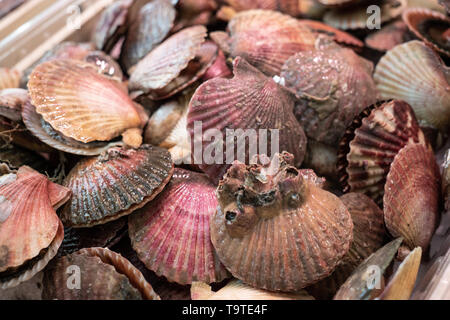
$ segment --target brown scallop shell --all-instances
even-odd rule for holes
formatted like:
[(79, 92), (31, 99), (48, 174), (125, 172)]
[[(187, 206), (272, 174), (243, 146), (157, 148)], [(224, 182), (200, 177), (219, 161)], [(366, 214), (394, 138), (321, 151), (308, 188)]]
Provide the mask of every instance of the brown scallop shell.
[(20, 83), (21, 74), (19, 71), (12, 69), (4, 68), (0, 68), (0, 90), (11, 88), (18, 88)]
[(194, 281), (200, 281), (209, 283), (219, 282), (228, 277), (228, 273), (219, 260), (210, 241), (210, 217), (214, 214), (218, 204), (215, 193), (216, 186), (211, 183), (206, 175), (181, 169), (175, 169), (172, 179), (164, 190), (155, 201), (139, 210), (129, 217), (129, 235), (134, 249), (140, 258), (150, 270), (154, 271), (157, 275), (166, 277), (170, 281), (176, 282), (180, 284), (190, 284)]
[[(211, 236), (212, 242), (220, 259), (225, 266), (235, 277), (256, 288), (275, 291), (295, 292), (330, 275), (349, 248), (352, 240), (353, 226), (350, 215), (345, 206), (338, 198), (320, 187), (322, 181), (310, 170), (298, 170), (292, 166), (293, 155), (284, 153), (275, 157), (267, 166), (253, 165), (247, 166), (236, 161), (220, 183), (217, 191), (219, 207), (211, 223)], [(267, 162), (262, 157), (258, 160)]]
[(349, 191), (365, 193), (381, 205), (387, 175), (392, 162), (399, 151), (409, 142), (416, 142), (424, 145), (428, 144), (411, 108), (407, 103), (399, 100), (393, 100), (388, 102), (380, 103), (368, 108), (357, 117), (347, 131), (340, 143), (340, 148), (338, 156), (338, 169), (340, 176), (340, 180), (345, 192)]
[(165, 149), (144, 145), (137, 150), (114, 147), (104, 152), (100, 156), (81, 160), (71, 171), (64, 181), (64, 185), (71, 189), (73, 194), (71, 201), (65, 206), (61, 214), (61, 218), (65, 224), (77, 227), (89, 227), (115, 220), (130, 213), (143, 206), (157, 195), (169, 181), (173, 171), (173, 164), (169, 154)]
[(349, 193), (340, 197), (341, 201), (344, 203), (351, 215), (354, 227), (353, 230), (353, 238), (352, 243), (348, 252), (342, 259), (331, 276), (307, 288), (308, 292), (318, 299), (331, 299), (346, 280), (359, 265), (369, 256), (383, 246), (386, 235), (383, 217), (383, 212), (372, 199), (361, 193)]
[[(146, 281), (141, 272), (134, 267), (130, 262), (119, 254), (104, 248), (91, 248), (83, 249), (70, 255), (59, 258), (46, 269), (44, 276), (44, 283), (43, 299), (71, 300), (160, 300), (159, 296), (154, 292), (150, 284)], [(73, 279), (77, 276), (80, 276), (79, 283), (80, 287), (76, 288), (77, 282)], [(75, 288), (72, 288), (67, 284), (73, 284)]]
[(446, 133), (450, 127), (450, 68), (446, 66), (440, 57), (430, 48), (420, 41), (411, 41), (400, 45), (387, 52), (385, 56), (379, 62), (375, 70), (374, 77), (379, 93), (383, 99), (400, 99), (409, 103), (414, 110), (417, 118), (423, 126), (431, 126), (438, 129), (444, 133)]
[(218, 43), (222, 50), (234, 58), (238, 56), (244, 58), (251, 64), (266, 74), (270, 76), (278, 75), (282, 66), (288, 58), (297, 52), (314, 48), (316, 37), (308, 28), (292, 17), (273, 11), (256, 9), (240, 12), (229, 22), (228, 27), (229, 35), (224, 32), (214, 32), (210, 35), (212, 39)]
[(450, 57), (450, 18), (438, 12), (423, 8), (412, 8), (404, 11), (402, 16), (409, 29), (414, 35), (440, 53)]
[[(254, 131), (258, 141), (267, 138), (268, 145), (266, 150), (258, 150), (260, 154), (272, 151), (271, 157), (277, 151), (287, 151), (295, 154), (295, 163), (298, 167), (303, 161), (306, 149), (306, 138), (302, 128), (298, 123), (292, 111), (294, 104), (293, 97), (283, 87), (279, 85), (271, 78), (267, 77), (243, 59), (239, 57), (234, 60), (234, 79), (216, 78), (203, 83), (196, 91), (190, 102), (188, 117), (188, 131), (190, 135), (193, 149), (194, 161), (212, 179), (217, 182), (227, 170), (231, 161), (225, 161), (226, 150), (222, 146), (234, 148), (234, 155), (242, 161), (248, 162), (253, 155), (248, 142), (239, 144), (237, 140), (233, 143), (225, 144), (227, 130), (250, 129)], [(223, 135), (213, 140), (203, 139), (203, 135), (208, 133), (210, 128), (218, 130)], [(272, 130), (279, 130), (279, 150), (273, 151), (272, 144), (275, 135)], [(214, 159), (221, 157), (220, 161), (213, 164), (207, 159), (207, 153), (217, 149)], [(204, 152), (199, 156), (196, 146), (202, 144)], [(235, 131), (238, 139), (243, 139), (244, 132)], [(271, 131), (264, 136), (260, 135), (260, 129)], [(198, 130), (199, 122), (203, 128)], [(241, 149), (245, 146), (245, 150)]]
[(373, 64), (355, 54), (352, 50), (334, 45), (330, 45), (325, 50), (317, 51), (305, 51), (297, 53), (287, 60), (283, 67), (280, 75), (285, 86), (294, 91), (298, 99), (294, 111), (297, 119), (304, 129), (308, 137), (316, 141), (335, 146), (342, 137), (346, 129), (353, 119), (367, 106), (377, 102), (377, 92), (375, 84), (372, 78)]
[(350, 34), (341, 30), (334, 28), (324, 23), (314, 20), (302, 19), (298, 21), (319, 35), (325, 35), (329, 37), (335, 41), (340, 44), (352, 46), (360, 48), (364, 47), (364, 43), (362, 41)]
[(146, 121), (127, 94), (116, 82), (105, 76), (101, 75), (93, 65), (73, 60), (54, 60), (40, 65), (33, 70), (28, 85), (32, 104), (36, 107), (36, 111), (41, 114), (46, 122), (50, 123), (53, 128), (66, 136), (85, 143), (96, 141), (108, 141), (131, 129), (142, 127)]
[(6, 89), (0, 91), (0, 115), (8, 119), (19, 123), (22, 119), (21, 112), (22, 106), (28, 99), (28, 94), (27, 90), (22, 89), (18, 88)]
[(438, 169), (433, 151), (429, 148), (421, 144), (409, 143), (395, 157), (386, 180), (384, 199), (384, 217), (387, 229), (395, 237), (402, 236), (406, 245), (411, 249), (420, 246), (423, 250), (427, 250), (439, 220), (440, 178), (440, 173)]
[(401, 44), (405, 42), (410, 38), (408, 32), (408, 28), (406, 24), (401, 20), (397, 20), (390, 23), (384, 26), (379, 30), (375, 32), (368, 35), (365, 40), (365, 44), (370, 48), (381, 52), (385, 52), (392, 49), (396, 46)]

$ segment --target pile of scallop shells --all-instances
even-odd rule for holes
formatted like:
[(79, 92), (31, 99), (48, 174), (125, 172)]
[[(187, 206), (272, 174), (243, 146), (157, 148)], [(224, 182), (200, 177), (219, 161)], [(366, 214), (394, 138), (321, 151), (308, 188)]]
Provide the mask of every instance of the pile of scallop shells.
[[(101, 13), (89, 43), (64, 42), (54, 47), (27, 70), (0, 69), (0, 298), (5, 299), (352, 299), (450, 299), (449, 275), (450, 265), (450, 67), (450, 32), (449, 1), (432, 0), (385, 0), (369, 1), (379, 9), (379, 28), (370, 28), (367, 0), (117, 0)], [(195, 158), (196, 122), (225, 136), (226, 129), (254, 129), (260, 139), (264, 130), (279, 129), (279, 151), (273, 154), (250, 154), (250, 142), (236, 152), (239, 160), (225, 164)], [(216, 150), (218, 141), (202, 137), (202, 150)]]

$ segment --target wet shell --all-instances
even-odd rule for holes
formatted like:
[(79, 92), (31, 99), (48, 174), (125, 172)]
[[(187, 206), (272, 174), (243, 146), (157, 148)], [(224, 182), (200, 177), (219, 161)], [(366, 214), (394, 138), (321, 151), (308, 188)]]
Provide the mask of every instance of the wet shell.
[(191, 287), (191, 294), (192, 300), (314, 300), (313, 296), (310, 296), (303, 290), (297, 293), (287, 293), (271, 292), (251, 287), (243, 283), (239, 280), (236, 279), (229, 282), (226, 286), (215, 292), (212, 289), (208, 284), (200, 282), (194, 282)]
[(220, 183), (217, 191), (219, 207), (211, 223), (211, 236), (212, 242), (221, 261), (235, 277), (252, 286), (272, 291), (295, 292), (329, 275), (349, 249), (352, 238), (353, 226), (350, 215), (345, 206), (337, 197), (319, 187), (320, 181), (311, 170), (298, 170), (292, 166), (292, 155), (284, 153), (265, 166), (257, 165), (246, 166), (238, 162), (234, 163)]
[(251, 64), (264, 73), (271, 76), (278, 75), (282, 66), (288, 58), (297, 52), (314, 48), (316, 37), (308, 28), (292, 17), (274, 11), (264, 10), (250, 10), (239, 13), (232, 19), (228, 25), (229, 35), (223, 32), (213, 32), (210, 36), (221, 48), (225, 53), (229, 54), (234, 58), (238, 56), (244, 58)]
[(382, 27), (382, 29), (368, 35), (365, 40), (365, 44), (370, 48), (381, 52), (385, 52), (392, 49), (396, 46), (401, 44), (408, 40), (410, 37), (408, 33), (408, 27), (402, 20), (398, 20), (390, 23)]
[(194, 26), (179, 32), (169, 38), (151, 52), (137, 64), (131, 74), (129, 85), (129, 90), (140, 90), (146, 93), (163, 88), (170, 84), (183, 70), (187, 68), (189, 63), (197, 54), (205, 40), (207, 33), (205, 26)]
[(36, 111), (41, 114), (46, 122), (50, 123), (53, 128), (66, 136), (85, 143), (96, 141), (108, 141), (123, 133), (127, 130), (143, 126), (144, 119), (124, 90), (114, 81), (98, 73), (96, 68), (89, 64), (73, 60), (55, 60), (41, 64), (35, 68), (31, 75), (28, 85), (32, 104), (36, 107)]
[(403, 14), (403, 19), (412, 33), (417, 37), (422, 40), (428, 45), (432, 46), (437, 51), (450, 57), (450, 19), (443, 14), (424, 8), (413, 8), (406, 10)]
[(21, 74), (19, 71), (12, 69), (4, 68), (0, 68), (0, 90), (11, 88), (18, 88), (20, 83)]
[(156, 0), (148, 3), (141, 8), (136, 19), (131, 24), (124, 43), (121, 54), (121, 61), (127, 71), (128, 70), (143, 58), (158, 44), (168, 35), (173, 26), (176, 14), (176, 11), (170, 0)]
[(75, 227), (89, 227), (115, 220), (130, 213), (143, 206), (160, 192), (170, 179), (173, 171), (173, 164), (169, 154), (166, 150), (144, 145), (137, 150), (120, 148), (112, 148), (97, 157), (84, 159), (79, 162), (71, 171), (64, 181), (64, 185), (71, 189), (73, 194), (71, 201), (65, 207), (61, 214), (61, 218), (66, 225), (71, 225)]
[[(323, 19), (325, 23), (333, 27), (344, 30), (363, 29), (368, 28), (369, 18), (370, 16), (367, 12), (368, 8), (367, 4), (362, 3), (361, 5), (350, 8), (345, 8), (341, 10), (335, 10), (329, 11), (325, 14)], [(407, 0), (383, 0), (381, 4), (379, 4), (380, 12), (380, 22), (384, 23), (393, 19), (401, 15), (407, 4)]]
[(377, 250), (382, 247), (386, 236), (383, 217), (383, 212), (372, 199), (360, 193), (349, 193), (340, 197), (341, 201), (344, 203), (351, 215), (354, 227), (353, 230), (353, 240), (348, 252), (343, 258), (331, 276), (315, 284), (307, 289), (310, 294), (319, 299), (331, 299), (335, 294), (339, 288), (359, 265), (369, 256)]
[(411, 41), (396, 47), (388, 52), (380, 61), (376, 68), (374, 76), (377, 87), (382, 98), (387, 99), (395, 98), (403, 100), (409, 103), (413, 108), (417, 118), (423, 125), (431, 126), (440, 130), (446, 132), (450, 125), (450, 70), (433, 50), (421, 42), (417, 41)]
[(175, 168), (174, 174), (171, 181), (157, 199), (150, 204), (129, 217), (129, 233), (133, 247), (147, 267), (158, 275), (166, 277), (170, 281), (176, 282), (180, 284), (189, 284), (193, 281), (200, 281), (209, 283), (223, 281), (229, 274), (218, 259), (210, 240), (210, 217), (214, 214), (217, 207), (217, 201), (215, 193), (215, 185), (210, 182), (206, 175)]
[(387, 229), (395, 237), (402, 236), (406, 245), (411, 249), (420, 246), (423, 250), (427, 249), (438, 223), (439, 217), (440, 181), (440, 175), (432, 149), (419, 144), (410, 143), (401, 150), (395, 157), (386, 180), (384, 201), (384, 217)]
[(122, 71), (118, 63), (110, 56), (101, 51), (92, 51), (83, 60), (96, 66), (99, 72), (100, 73), (105, 75), (111, 77), (116, 80), (120, 83), (123, 77)]
[(298, 99), (294, 111), (297, 119), (304, 129), (308, 137), (316, 141), (332, 145), (336, 145), (343, 135), (345, 130), (355, 117), (367, 106), (377, 102), (377, 90), (371, 75), (373, 70), (372, 63), (358, 56), (352, 50), (331, 45), (324, 50), (299, 52), (287, 60), (282, 69), (281, 78), (286, 87), (294, 91)]
[(345, 191), (360, 192), (366, 194), (380, 204), (384, 193), (384, 187), (391, 164), (398, 152), (409, 142), (415, 142), (427, 145), (426, 139), (415, 118), (413, 110), (407, 103), (397, 100), (380, 103), (365, 110), (354, 122), (349, 128), (341, 141), (338, 159), (338, 168), (340, 175), (340, 181)]
[[(187, 127), (194, 147), (193, 154), (196, 158), (194, 162), (215, 181), (219, 181), (230, 165), (216, 163), (226, 163), (225, 158), (226, 151), (222, 146), (234, 148), (233, 155), (237, 154), (239, 160), (248, 162), (255, 152), (268, 154), (270, 149), (273, 157), (272, 141), (277, 138), (275, 130), (279, 130), (279, 150), (293, 153), (295, 157), (295, 164), (299, 166), (303, 161), (306, 149), (306, 138), (303, 130), (296, 120), (292, 112), (294, 103), (293, 97), (272, 79), (267, 77), (241, 58), (235, 58), (234, 63), (234, 79), (228, 79), (217, 78), (208, 81), (201, 85), (196, 91), (190, 102)], [(235, 132), (237, 139), (234, 143), (220, 144), (226, 141), (226, 135), (230, 129), (249, 129), (254, 130), (256, 140), (266, 142), (267, 150), (250, 150), (250, 146), (256, 148), (255, 141), (239, 143), (239, 140), (245, 139), (245, 130)], [(211, 141), (211, 138), (200, 139), (210, 133), (209, 129), (216, 129), (221, 135)], [(215, 150), (214, 165), (206, 157)], [(199, 145), (203, 147), (203, 152), (199, 155), (198, 151)], [(199, 131), (198, 123), (202, 126)], [(266, 133), (263, 136), (260, 132)]]
[(377, 278), (381, 281), (382, 276), (393, 260), (396, 253), (402, 242), (402, 238), (398, 238), (390, 242), (372, 254), (360, 265), (340, 288), (333, 300), (368, 300), (373, 298), (376, 293), (377, 285), (381, 285), (377, 282)]
[(25, 89), (14, 88), (12, 89), (5, 89), (0, 91), (0, 115), (8, 119), (19, 123), (22, 119), (21, 112), (22, 106), (28, 99), (28, 93)]
[(320, 35), (325, 35), (329, 37), (335, 41), (340, 44), (358, 47), (361, 48), (365, 45), (362, 41), (348, 33), (332, 27), (328, 25), (318, 21), (314, 20), (303, 19), (299, 20), (302, 24), (306, 26), (314, 32)]
[[(160, 300), (158, 295), (154, 291), (150, 284), (146, 281), (141, 272), (134, 267), (129, 261), (118, 254), (108, 249), (98, 248), (88, 248), (58, 259), (47, 268), (44, 275), (44, 286), (43, 299), (74, 300)], [(79, 283), (74, 282), (72, 278), (79, 271), (80, 280)], [(76, 287), (77, 283), (80, 287)]]

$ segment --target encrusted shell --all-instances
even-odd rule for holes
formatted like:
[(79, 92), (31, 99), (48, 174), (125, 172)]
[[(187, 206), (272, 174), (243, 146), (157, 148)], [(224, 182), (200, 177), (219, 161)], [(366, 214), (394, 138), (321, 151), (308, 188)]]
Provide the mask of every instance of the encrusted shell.
[[(211, 222), (211, 236), (212, 242), (221, 261), (235, 277), (252, 286), (272, 291), (295, 292), (330, 275), (349, 248), (352, 240), (353, 226), (350, 215), (345, 206), (335, 195), (320, 188), (322, 181), (310, 170), (298, 170), (292, 166), (292, 155), (284, 153), (265, 166), (257, 165), (247, 166), (236, 161), (219, 184), (218, 191), (219, 207)], [(266, 161), (260, 157), (261, 162)]]
[(181, 169), (175, 169), (172, 179), (156, 200), (139, 210), (129, 217), (129, 233), (133, 247), (147, 267), (158, 275), (180, 284), (189, 284), (193, 281), (200, 281), (209, 283), (219, 282), (228, 277), (228, 273), (217, 257), (210, 240), (210, 220), (218, 205), (215, 193), (216, 186), (210, 182), (206, 175)]
[(341, 141), (338, 159), (338, 169), (340, 173), (340, 181), (345, 191), (359, 192), (367, 194), (380, 205), (384, 192), (384, 187), (391, 164), (398, 152), (409, 142), (415, 142), (428, 145), (425, 136), (415, 118), (413, 110), (407, 103), (397, 100), (393, 100), (388, 102), (380, 103), (365, 110), (352, 124)]
[(17, 70), (5, 68), (0, 68), (0, 90), (11, 88), (18, 88), (20, 83), (21, 73)]
[(409, 143), (395, 157), (386, 180), (385, 192), (383, 200), (384, 206), (384, 217), (387, 229), (395, 237), (400, 236), (404, 238), (404, 242), (411, 250), (419, 245), (423, 250), (427, 250), (439, 220), (440, 178), (440, 173), (432, 149), (421, 144)]
[(410, 37), (408, 33), (408, 28), (406, 24), (401, 20), (397, 20), (390, 23), (384, 26), (379, 30), (375, 32), (368, 35), (365, 40), (365, 44), (370, 48), (381, 52), (385, 52), (392, 49), (396, 46), (401, 44), (407, 41)]
[[(306, 149), (306, 138), (302, 128), (298, 123), (292, 111), (294, 106), (293, 96), (272, 79), (267, 77), (243, 59), (237, 57), (234, 61), (234, 79), (217, 78), (207, 81), (198, 88), (192, 98), (189, 106), (188, 121), (188, 129), (192, 142), (194, 161), (211, 178), (217, 182), (224, 174), (232, 161), (236, 159), (248, 163), (253, 155), (258, 153), (273, 156), (276, 152), (285, 151), (293, 153), (295, 157), (295, 163), (298, 167), (303, 161)], [(253, 131), (256, 141), (251, 141), (252, 137), (245, 139), (245, 128)], [(237, 138), (232, 142), (224, 143), (232, 130)], [(209, 138), (203, 139), (209, 134), (214, 134), (214, 139)], [(231, 153), (236, 158), (226, 160)], [(234, 148), (234, 150), (224, 150), (227, 148)], [(258, 144), (261, 150), (256, 150)], [(208, 157), (213, 157), (213, 163)], [(203, 151), (197, 152), (203, 147)]]
[(88, 227), (112, 221), (126, 215), (143, 206), (157, 195), (169, 181), (173, 171), (173, 164), (169, 154), (165, 149), (144, 145), (137, 150), (114, 147), (96, 157), (81, 160), (71, 171), (64, 181), (64, 185), (71, 189), (73, 194), (71, 200), (64, 208), (61, 214), (61, 218), (66, 225), (71, 225), (75, 227)]
[(403, 100), (409, 103), (414, 110), (416, 116), (422, 125), (427, 125), (438, 129), (446, 133), (450, 125), (450, 68), (446, 67), (438, 55), (430, 48), (423, 43), (418, 41), (411, 41), (397, 46), (388, 52), (380, 61), (376, 67), (374, 77), (377, 87), (382, 98), (387, 99), (395, 98)]
[(85, 143), (96, 141), (108, 141), (129, 130), (142, 127), (147, 121), (139, 111), (123, 89), (113, 80), (98, 73), (93, 65), (73, 60), (55, 60), (41, 64), (31, 73), (28, 85), (32, 104), (36, 106), (36, 110), (53, 128), (66, 136)]
[(229, 22), (228, 27), (229, 35), (224, 32), (215, 32), (211, 33), (211, 38), (218, 43), (222, 50), (233, 57), (240, 56), (269, 76), (273, 76), (279, 74), (282, 66), (288, 58), (297, 52), (314, 48), (316, 37), (308, 28), (292, 17), (273, 11), (256, 9), (240, 12)]
[[(52, 263), (45, 271), (43, 284), (44, 284), (43, 299), (73, 300), (160, 300), (159, 296), (154, 292), (150, 284), (146, 281), (141, 272), (134, 267), (130, 262), (119, 254), (104, 248), (91, 248), (87, 249), (83, 249), (70, 255), (59, 258)], [(79, 282), (74, 278), (79, 277)]]

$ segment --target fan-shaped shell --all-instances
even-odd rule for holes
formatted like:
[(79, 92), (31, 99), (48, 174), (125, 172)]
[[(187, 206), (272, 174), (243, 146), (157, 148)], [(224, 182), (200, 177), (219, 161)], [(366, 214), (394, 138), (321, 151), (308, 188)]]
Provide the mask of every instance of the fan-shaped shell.
[(137, 150), (114, 147), (104, 152), (100, 156), (81, 160), (71, 171), (64, 181), (64, 185), (71, 189), (73, 194), (71, 201), (65, 207), (61, 214), (61, 218), (65, 224), (77, 227), (87, 227), (108, 222), (129, 214), (144, 205), (155, 197), (164, 187), (170, 179), (173, 171), (173, 164), (169, 154), (165, 149), (144, 145)]
[[(154, 291), (150, 284), (146, 281), (141, 272), (134, 267), (130, 262), (119, 254), (104, 248), (91, 248), (83, 249), (70, 255), (59, 258), (46, 269), (44, 276), (44, 284), (43, 299), (72, 300), (159, 300), (159, 296)], [(79, 283), (75, 279), (79, 276)]]
[(153, 90), (162, 89), (177, 77), (188, 65), (190, 61), (194, 58), (204, 42), (207, 34), (207, 29), (203, 26), (195, 26), (183, 30), (173, 35), (153, 50), (143, 59), (135, 67), (131, 74), (129, 85), (130, 90), (140, 90), (147, 94)]
[(228, 24), (229, 36), (223, 32), (217, 32), (211, 33), (211, 38), (216, 41), (224, 52), (230, 54), (233, 58), (239, 56), (246, 59), (249, 63), (256, 67), (266, 74), (271, 76), (278, 75), (282, 66), (288, 58), (297, 52), (314, 48), (316, 37), (308, 28), (292, 17), (273, 11), (256, 9), (245, 11), (237, 14)]
[(421, 144), (410, 143), (403, 148), (395, 157), (390, 169), (385, 187), (384, 204), (384, 217), (387, 229), (395, 237), (402, 236), (406, 245), (412, 249), (418, 246), (422, 247), (423, 251), (427, 249), (438, 223), (439, 217), (440, 181), (440, 173), (432, 150)]
[(219, 184), (218, 192), (219, 207), (211, 222), (211, 236), (212, 242), (221, 261), (235, 277), (252, 286), (265, 290), (295, 292), (329, 275), (349, 249), (352, 238), (353, 227), (350, 215), (342, 202), (334, 195), (322, 189), (319, 185), (320, 181), (311, 170), (298, 170), (292, 166), (292, 155), (284, 153), (265, 166), (257, 165), (246, 166), (236, 161)]
[(403, 100), (409, 103), (412, 107), (418, 120), (424, 125), (432, 126), (446, 133), (450, 125), (450, 70), (433, 50), (421, 42), (417, 41), (411, 41), (404, 44), (397, 46), (388, 52), (380, 61), (376, 67), (374, 77), (377, 87), (382, 98), (387, 99), (395, 98)]
[(66, 136), (85, 143), (95, 141), (108, 141), (130, 129), (141, 127), (144, 119), (124, 90), (114, 81), (105, 76), (101, 75), (93, 65), (73, 60), (55, 60), (41, 64), (31, 73), (28, 85), (32, 104), (36, 107), (36, 111), (43, 116), (44, 120), (51, 124), (53, 128)]
[(365, 44), (370, 48), (381, 52), (385, 52), (392, 49), (396, 46), (401, 44), (408, 40), (409, 37), (407, 25), (401, 20), (397, 20), (390, 23), (383, 27), (379, 30), (375, 32), (368, 35), (365, 40)]
[(340, 173), (340, 179), (345, 191), (360, 192), (366, 194), (380, 204), (384, 193), (384, 187), (391, 163), (399, 151), (409, 142), (414, 142), (429, 145), (415, 118), (413, 110), (407, 103), (397, 100), (388, 102), (380, 103), (364, 111), (349, 128), (341, 141), (338, 159), (338, 169)]
[(435, 11), (423, 8), (412, 8), (407, 10), (403, 14), (403, 19), (411, 32), (413, 32), (415, 36), (422, 40), (428, 45), (433, 47), (437, 51), (450, 57), (450, 48), (449, 39), (450, 35), (445, 34), (449, 34), (450, 26), (450, 19), (443, 14)]
[(17, 70), (5, 68), (0, 68), (0, 90), (11, 88), (18, 88), (20, 83), (21, 73)]
[(171, 281), (181, 284), (189, 284), (193, 281), (200, 281), (209, 283), (223, 281), (229, 274), (218, 259), (210, 240), (210, 217), (214, 214), (217, 207), (217, 201), (215, 193), (215, 186), (208, 179), (206, 175), (181, 169), (175, 169), (172, 179), (168, 185), (155, 201), (139, 210), (129, 218), (129, 233), (133, 247), (138, 254), (141, 261), (151, 270)]
[(23, 104), (28, 100), (28, 93), (25, 89), (14, 88), (12, 89), (5, 89), (0, 91), (0, 116), (2, 116), (16, 122), (20, 122), (22, 119), (21, 112)]
[(293, 90), (298, 98), (294, 112), (297, 119), (304, 129), (308, 137), (314, 140), (331, 145), (336, 145), (353, 119), (367, 106), (377, 102), (377, 90), (371, 75), (373, 70), (372, 63), (356, 55), (352, 50), (333, 45), (324, 50), (299, 52), (287, 60), (283, 67), (281, 74), (285, 86)]
[[(301, 165), (306, 151), (306, 138), (303, 130), (296, 120), (293, 113), (293, 97), (272, 79), (267, 77), (243, 59), (237, 57), (234, 62), (234, 79), (215, 78), (204, 83), (196, 91), (190, 102), (187, 127), (193, 144), (194, 163), (199, 164), (200, 168), (214, 180), (218, 181), (226, 171), (232, 161), (238, 158), (242, 161), (250, 161), (251, 155), (250, 145), (255, 147), (258, 142), (260, 154), (272, 152), (271, 157), (277, 151), (287, 151), (295, 154), (295, 165)], [(226, 136), (231, 133), (230, 129), (235, 131), (236, 141), (225, 144)], [(253, 133), (256, 141), (247, 142), (252, 138), (244, 140), (247, 133)], [(202, 137), (215, 133), (219, 134), (214, 140)], [(208, 157), (213, 150), (216, 150), (213, 162)], [(261, 149), (261, 145), (266, 143), (267, 150)], [(230, 154), (236, 157), (230, 161), (229, 156)], [(273, 150), (278, 142), (279, 150)], [(203, 146), (203, 152), (198, 150), (199, 146)], [(277, 140), (276, 133), (279, 133), (279, 141)], [(245, 129), (254, 130), (246, 133)], [(224, 144), (226, 148), (235, 150), (224, 150)], [(267, 133), (263, 136), (260, 132)]]

